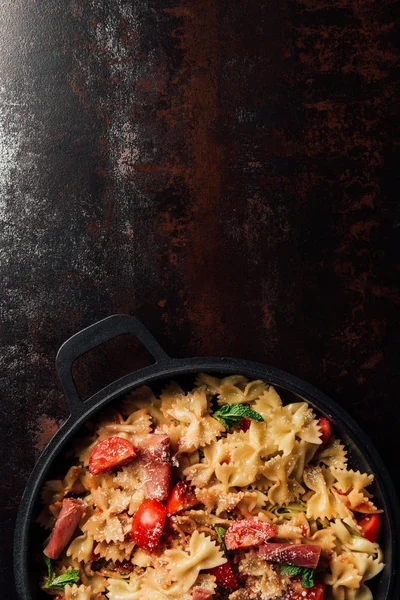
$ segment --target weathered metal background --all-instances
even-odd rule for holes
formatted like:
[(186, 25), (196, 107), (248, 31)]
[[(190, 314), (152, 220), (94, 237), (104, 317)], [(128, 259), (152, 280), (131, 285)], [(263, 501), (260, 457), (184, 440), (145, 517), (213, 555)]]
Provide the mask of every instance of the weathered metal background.
[[(396, 478), (398, 471), (398, 288), (398, 192), (391, 194), (395, 169), (391, 143), (395, 97), (394, 0), (277, 0), (263, 1), (78, 0), (2, 0), (0, 14), (0, 80), (1, 342), (3, 489), (1, 508), (5, 524), (1, 545), (8, 565), (13, 521), (28, 474), (44, 445), (68, 413), (53, 367), (58, 346), (75, 331), (114, 311), (138, 315), (173, 356), (224, 355), (253, 359), (280, 367), (308, 380), (345, 405), (372, 438)], [(95, 361), (81, 369), (84, 388), (91, 373), (95, 386), (134, 363), (134, 353), (119, 348), (102, 352), (102, 369)], [(3, 567), (5, 597), (15, 598), (9, 570)]]

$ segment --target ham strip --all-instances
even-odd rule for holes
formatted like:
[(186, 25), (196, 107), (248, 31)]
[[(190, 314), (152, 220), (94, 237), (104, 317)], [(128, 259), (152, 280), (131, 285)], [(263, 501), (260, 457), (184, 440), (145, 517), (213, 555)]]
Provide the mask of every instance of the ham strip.
[(207, 590), (204, 588), (193, 588), (192, 600), (211, 600), (211, 592)]
[(156, 499), (162, 501), (166, 500), (169, 495), (171, 484), (170, 440), (168, 435), (164, 434), (151, 434), (138, 444), (139, 458), (142, 473), (145, 483), (146, 495), (148, 499)]
[(253, 546), (258, 546), (276, 535), (276, 529), (268, 523), (254, 519), (245, 519), (235, 522), (229, 527), (226, 533), (224, 541), (228, 550), (232, 550), (240, 548), (247, 548)]
[(44, 551), (44, 554), (51, 559), (57, 559), (71, 538), (82, 516), (86, 509), (86, 505), (81, 499), (64, 498), (61, 510), (55, 524), (48, 543)]
[(148, 460), (154, 460), (162, 462), (170, 462), (170, 440), (167, 434), (150, 434), (143, 440), (137, 444), (137, 448), (139, 449), (141, 457)]
[(311, 568), (315, 569), (317, 566), (321, 552), (321, 547), (316, 545), (300, 544), (274, 543), (267, 543), (260, 545), (255, 551), (259, 557), (270, 561), (288, 565)]

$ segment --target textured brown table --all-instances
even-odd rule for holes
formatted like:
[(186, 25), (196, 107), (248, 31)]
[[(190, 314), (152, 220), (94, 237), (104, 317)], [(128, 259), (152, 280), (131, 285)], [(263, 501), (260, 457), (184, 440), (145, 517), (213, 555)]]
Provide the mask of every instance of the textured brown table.
[[(318, 386), (349, 410), (373, 440), (393, 474), (398, 479), (398, 271), (399, 193), (391, 193), (395, 172), (392, 144), (394, 83), (394, 1), (309, 0), (233, 1), (60, 1), (3, 1), (0, 14), (0, 176), (2, 305), (1, 318), (3, 497), (0, 505), (5, 524), (2, 537), (4, 598), (14, 598), (10, 566), (12, 526), (26, 479), (38, 455), (69, 411), (53, 369), (56, 350), (76, 330), (112, 313), (125, 312), (139, 316), (172, 356), (225, 355), (258, 360), (287, 370)], [(118, 344), (79, 370), (86, 391), (136, 365), (136, 346), (127, 350)]]

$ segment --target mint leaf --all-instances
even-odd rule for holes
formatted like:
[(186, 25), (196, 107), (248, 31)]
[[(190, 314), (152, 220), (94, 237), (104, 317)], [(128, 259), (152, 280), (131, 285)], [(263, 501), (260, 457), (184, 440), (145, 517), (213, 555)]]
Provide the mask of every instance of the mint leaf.
[(281, 568), (282, 572), (287, 574), (290, 576), (300, 575), (302, 579), (301, 580), (301, 584), (303, 588), (314, 588), (314, 578), (315, 570), (311, 568), (300, 567), (296, 566), (286, 565)]
[(225, 556), (228, 557), (229, 554), (225, 544), (224, 537), (225, 539), (226, 530), (223, 528), (219, 526), (215, 526), (214, 528), (217, 535), (218, 541), (219, 544)]
[(44, 559), (47, 567), (48, 575), (48, 579), (44, 585), (43, 584), (43, 589), (63, 589), (67, 585), (72, 585), (78, 582), (80, 578), (80, 573), (79, 569), (73, 569), (69, 570), (62, 574), (57, 577), (54, 577), (54, 572), (51, 560), (44, 554)]
[(54, 573), (52, 565), (51, 559), (45, 555), (43, 555), (45, 563), (46, 563), (48, 574), (48, 579), (51, 580), (54, 578)]
[(303, 588), (310, 588), (314, 587), (314, 576), (315, 570), (310, 568), (303, 568), (301, 584)]
[(67, 585), (72, 585), (78, 582), (80, 577), (80, 573), (78, 569), (71, 569), (62, 574), (54, 579), (46, 583), (44, 587), (46, 588), (59, 589), (63, 589)]
[(213, 417), (221, 422), (221, 423), (226, 429), (230, 429), (231, 427), (236, 425), (240, 422), (243, 417), (254, 419), (261, 422), (265, 419), (257, 412), (245, 405), (241, 404), (233, 404), (231, 405), (225, 405), (221, 407), (218, 411), (213, 414)]
[(287, 574), (290, 576), (300, 575), (303, 568), (301, 567), (294, 566), (288, 565), (286, 565), (281, 568), (281, 570), (282, 572)]

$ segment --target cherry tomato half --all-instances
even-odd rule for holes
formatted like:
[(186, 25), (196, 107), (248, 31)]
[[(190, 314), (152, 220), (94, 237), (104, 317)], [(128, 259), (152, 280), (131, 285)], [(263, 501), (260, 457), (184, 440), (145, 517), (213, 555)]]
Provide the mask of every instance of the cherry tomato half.
[(325, 587), (324, 583), (320, 582), (316, 582), (312, 588), (302, 588), (300, 581), (292, 581), (290, 588), (286, 593), (284, 597), (285, 600), (323, 600), (324, 597)]
[(247, 418), (248, 417), (243, 417), (239, 423), (239, 426), (240, 430), (245, 432), (249, 430), (251, 425), (251, 419)]
[(230, 561), (217, 567), (207, 570), (207, 572), (216, 577), (216, 584), (221, 587), (236, 590), (239, 586), (237, 578)]
[(331, 434), (331, 427), (330, 423), (328, 419), (324, 417), (320, 417), (318, 423), (321, 433), (322, 445), (324, 445), (329, 441)]
[(358, 523), (362, 530), (363, 536), (369, 541), (373, 543), (376, 542), (379, 536), (381, 527), (381, 520), (379, 514), (375, 514), (364, 517)]
[(132, 520), (132, 530), (131, 535), (137, 546), (149, 552), (153, 552), (158, 544), (162, 535), (167, 514), (166, 507), (158, 500), (154, 499), (150, 499), (144, 501), (139, 507)]
[(179, 481), (174, 487), (169, 497), (166, 507), (168, 515), (172, 515), (195, 506), (201, 504), (195, 495), (193, 486), (192, 486), (186, 481)]
[(111, 470), (125, 465), (132, 461), (136, 456), (137, 452), (133, 445), (126, 439), (118, 437), (110, 437), (96, 445), (92, 451), (89, 460), (89, 470), (92, 475), (96, 475), (105, 473)]

